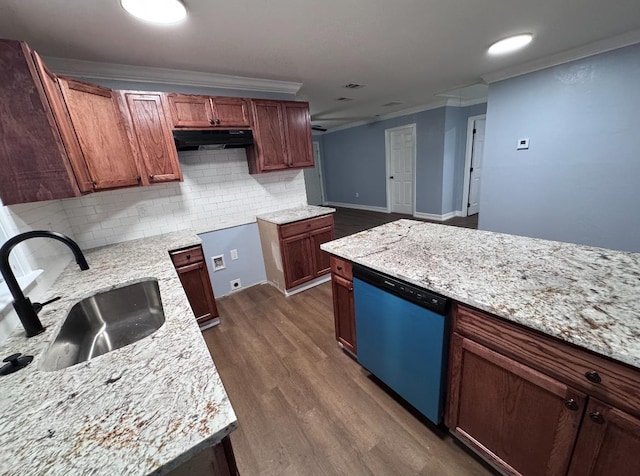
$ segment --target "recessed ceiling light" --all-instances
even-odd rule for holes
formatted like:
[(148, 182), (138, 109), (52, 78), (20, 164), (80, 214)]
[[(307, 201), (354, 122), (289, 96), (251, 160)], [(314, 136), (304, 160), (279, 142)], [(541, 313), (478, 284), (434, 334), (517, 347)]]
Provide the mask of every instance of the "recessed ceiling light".
[(511, 52), (521, 48), (527, 45), (532, 41), (533, 35), (528, 33), (526, 34), (521, 34), (506, 38), (499, 41), (490, 46), (488, 50), (490, 54), (501, 54)]
[(184, 4), (179, 0), (120, 0), (122, 7), (130, 14), (138, 18), (152, 23), (165, 24), (177, 23), (185, 18), (187, 13)]

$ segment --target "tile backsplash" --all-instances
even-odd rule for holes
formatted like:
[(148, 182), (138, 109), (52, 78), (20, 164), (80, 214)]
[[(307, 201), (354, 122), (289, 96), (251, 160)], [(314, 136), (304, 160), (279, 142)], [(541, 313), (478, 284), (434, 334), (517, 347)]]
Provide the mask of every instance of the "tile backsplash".
[(244, 149), (180, 152), (180, 162), (184, 178), (183, 183), (163, 184), (150, 187), (109, 191), (61, 201), (68, 218), (74, 236), (83, 249), (189, 228), (203, 232), (254, 222), (256, 214), (307, 204), (303, 171), (298, 170), (277, 172), (259, 175), (249, 175), (246, 156)]

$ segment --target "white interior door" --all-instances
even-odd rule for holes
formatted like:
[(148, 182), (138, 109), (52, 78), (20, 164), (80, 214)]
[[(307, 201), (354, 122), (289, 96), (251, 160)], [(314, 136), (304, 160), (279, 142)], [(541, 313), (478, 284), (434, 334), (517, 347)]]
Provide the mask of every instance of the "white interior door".
[(387, 130), (389, 174), (391, 201), (390, 211), (396, 213), (409, 214), (413, 214), (414, 188), (414, 175), (415, 139), (415, 126), (404, 127)]
[(468, 198), (468, 216), (479, 213), (479, 202), (481, 179), (481, 174), (483, 159), (484, 144), (486, 119), (479, 119), (474, 121), (474, 127), (472, 147), (471, 162)]
[(307, 203), (310, 205), (323, 205), (323, 196), (321, 180), (321, 167), (319, 143), (314, 141), (313, 144), (314, 164), (315, 164), (313, 168), (305, 168), (304, 173), (305, 185), (307, 197)]

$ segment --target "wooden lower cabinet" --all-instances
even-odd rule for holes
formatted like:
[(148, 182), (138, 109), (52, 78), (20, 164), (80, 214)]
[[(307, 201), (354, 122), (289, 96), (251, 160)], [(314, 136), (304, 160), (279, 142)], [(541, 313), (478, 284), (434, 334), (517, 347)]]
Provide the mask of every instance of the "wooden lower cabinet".
[(181, 282), (197, 321), (201, 325), (218, 317), (219, 315), (215, 301), (215, 298), (209, 277), (201, 246), (197, 246), (184, 250), (174, 251), (170, 253)]
[(357, 352), (355, 329), (355, 318), (353, 288), (353, 282), (335, 274), (332, 274), (332, 288), (334, 312), (334, 319), (336, 340), (345, 348), (354, 354)]
[(218, 444), (206, 449), (198, 454), (188, 461), (168, 473), (168, 476), (237, 476), (239, 474), (230, 438), (228, 435)]
[(520, 475), (623, 476), (640, 473), (640, 371), (556, 340), (458, 303), (454, 306), (449, 363), (449, 389), (446, 412), (446, 423), (452, 433), (503, 472)]
[(578, 438), (569, 474), (571, 476), (591, 476), (640, 475), (640, 420), (620, 410), (595, 399), (590, 399)]
[(274, 285), (283, 292), (322, 276), (330, 272), (329, 255), (320, 249), (321, 244), (333, 240), (335, 236), (334, 229), (333, 216), (330, 214), (322, 216), (298, 221), (282, 225), (278, 225), (262, 219), (257, 219), (268, 282)]
[(574, 443), (584, 408), (586, 396), (564, 384), (457, 334), (453, 336), (451, 352), (456, 358), (452, 361), (450, 389), (450, 430), (488, 458), (497, 466), (511, 474), (536, 475), (565, 474), (569, 465)]

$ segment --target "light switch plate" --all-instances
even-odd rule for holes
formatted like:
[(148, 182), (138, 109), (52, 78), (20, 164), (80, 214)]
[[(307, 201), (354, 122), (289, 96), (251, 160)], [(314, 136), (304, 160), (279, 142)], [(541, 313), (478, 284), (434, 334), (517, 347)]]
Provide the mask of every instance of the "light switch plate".
[(524, 150), (529, 149), (529, 138), (524, 138), (526, 139), (520, 139), (518, 142), (517, 146), (517, 150)]

